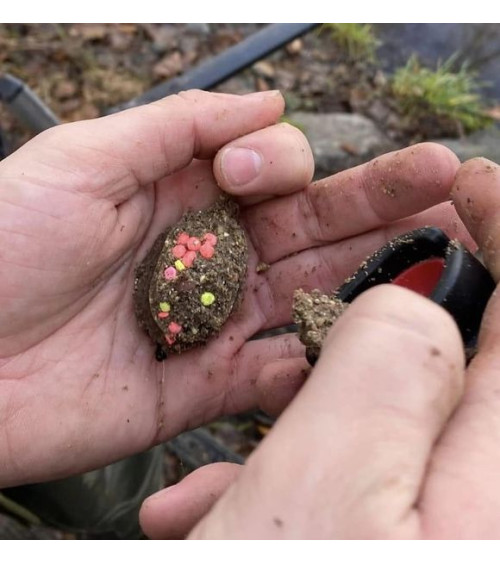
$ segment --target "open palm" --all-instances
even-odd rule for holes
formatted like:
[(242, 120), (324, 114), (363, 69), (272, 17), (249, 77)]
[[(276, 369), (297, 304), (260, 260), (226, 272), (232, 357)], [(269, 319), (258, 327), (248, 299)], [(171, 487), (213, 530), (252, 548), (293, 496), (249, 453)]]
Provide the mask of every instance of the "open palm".
[[(438, 203), (447, 198), (458, 162), (440, 146), (424, 145), (383, 157), (377, 161), (308, 186), (312, 173), (311, 153), (302, 134), (288, 125), (274, 125), (283, 108), (282, 98), (275, 93), (240, 97), (191, 92), (100, 120), (62, 126), (43, 133), (0, 164), (0, 486), (8, 486), (60, 477), (100, 466), (139, 451), (224, 414), (284, 400), (302, 380), (300, 373), (290, 373), (287, 362), (302, 355), (302, 347), (292, 335), (250, 341), (256, 333), (289, 322), (292, 291), (298, 286), (332, 288), (348, 275), (366, 255), (396, 233), (430, 222), (455, 231), (460, 228), (450, 205)], [(142, 260), (160, 232), (177, 222), (187, 210), (207, 207), (218, 195), (220, 187), (241, 197), (242, 217), (250, 243), (249, 273), (243, 303), (218, 336), (206, 346), (160, 363), (155, 360), (153, 345), (139, 328), (133, 314), (132, 293), (135, 266)], [(254, 180), (242, 148), (251, 148), (263, 157)], [(255, 267), (260, 260), (272, 265), (267, 272), (258, 274)], [(232, 174), (222, 161), (231, 151)]]

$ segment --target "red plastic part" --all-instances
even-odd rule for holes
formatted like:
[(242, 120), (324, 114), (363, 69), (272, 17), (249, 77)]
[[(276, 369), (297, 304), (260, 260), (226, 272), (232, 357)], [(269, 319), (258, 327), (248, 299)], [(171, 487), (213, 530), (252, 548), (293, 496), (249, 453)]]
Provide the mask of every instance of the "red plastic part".
[(442, 258), (433, 258), (417, 263), (401, 273), (392, 282), (393, 284), (408, 288), (426, 297), (430, 296), (440, 279), (444, 268), (445, 260)]

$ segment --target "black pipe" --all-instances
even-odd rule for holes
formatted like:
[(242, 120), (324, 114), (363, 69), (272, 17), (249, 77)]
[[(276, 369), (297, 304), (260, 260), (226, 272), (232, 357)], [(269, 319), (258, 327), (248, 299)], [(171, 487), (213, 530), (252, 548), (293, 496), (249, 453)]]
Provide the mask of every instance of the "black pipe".
[(180, 76), (156, 86), (138, 97), (107, 110), (108, 114), (155, 101), (169, 95), (193, 88), (207, 90), (212, 88), (290, 42), (297, 37), (306, 33), (320, 24), (314, 23), (294, 23), (292, 24), (271, 24), (251, 35), (232, 47), (202, 63), (193, 69)]
[(3, 133), (1, 129), (0, 130), (0, 160), (4, 159), (8, 154), (9, 152), (7, 142)]
[(53, 113), (29, 87), (20, 80), (6, 73), (0, 75), (0, 101), (4, 102), (7, 108), (27, 126), (33, 132), (38, 133), (44, 130), (59, 124), (59, 121)]

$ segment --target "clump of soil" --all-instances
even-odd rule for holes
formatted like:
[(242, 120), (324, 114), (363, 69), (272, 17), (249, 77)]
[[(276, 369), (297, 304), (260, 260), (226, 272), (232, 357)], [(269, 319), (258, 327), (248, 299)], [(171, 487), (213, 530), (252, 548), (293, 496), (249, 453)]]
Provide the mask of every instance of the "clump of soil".
[(135, 312), (139, 323), (157, 345), (157, 359), (165, 359), (170, 352), (179, 353), (203, 344), (211, 337), (218, 333), (239, 302), (246, 274), (247, 262), (247, 243), (245, 234), (237, 219), (238, 209), (236, 203), (223, 196), (210, 209), (186, 214), (180, 222), (160, 235), (144, 260), (137, 268), (134, 289)]
[(306, 293), (301, 289), (297, 289), (294, 294), (293, 307), (293, 318), (299, 329), (299, 339), (306, 347), (306, 357), (310, 364), (314, 365), (319, 356), (322, 345), (330, 328), (347, 308), (348, 304), (342, 301), (333, 295), (329, 296), (323, 294), (318, 290), (314, 290), (310, 293)]

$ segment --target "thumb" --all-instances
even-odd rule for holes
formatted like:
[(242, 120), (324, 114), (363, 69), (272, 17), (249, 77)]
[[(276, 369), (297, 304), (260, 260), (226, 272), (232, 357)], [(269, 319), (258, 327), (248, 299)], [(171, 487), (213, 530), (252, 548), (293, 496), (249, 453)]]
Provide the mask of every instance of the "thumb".
[(241, 466), (233, 463), (219, 462), (200, 467), (178, 483), (156, 493), (145, 500), (140, 511), (139, 518), (142, 529), (147, 536), (152, 539), (183, 539), (202, 517), (209, 511), (212, 506), (236, 478), (241, 470)]
[(416, 538), (419, 534), (419, 514), (415, 507), (433, 445), (460, 397), (463, 381), (463, 348), (457, 328), (449, 315), (432, 302), (402, 288), (383, 286), (368, 291), (356, 300), (331, 331), (316, 368), (298, 395), (249, 461), (234, 484), (193, 532), (193, 537), (206, 538)]
[(240, 96), (191, 90), (165, 98), (159, 101), (102, 118), (57, 126), (40, 134), (3, 162), (3, 176), (23, 172), (28, 155), (35, 155), (37, 163), (42, 163), (37, 171), (37, 181), (43, 183), (45, 179), (53, 186), (59, 174), (68, 184), (68, 175), (59, 173), (63, 170), (71, 172), (71, 189), (86, 193), (94, 197), (109, 199), (116, 205), (126, 200), (141, 187), (157, 181), (189, 164), (193, 158), (212, 158), (220, 148), (236, 138), (275, 123), (284, 110), (284, 100), (278, 91), (261, 92)]

